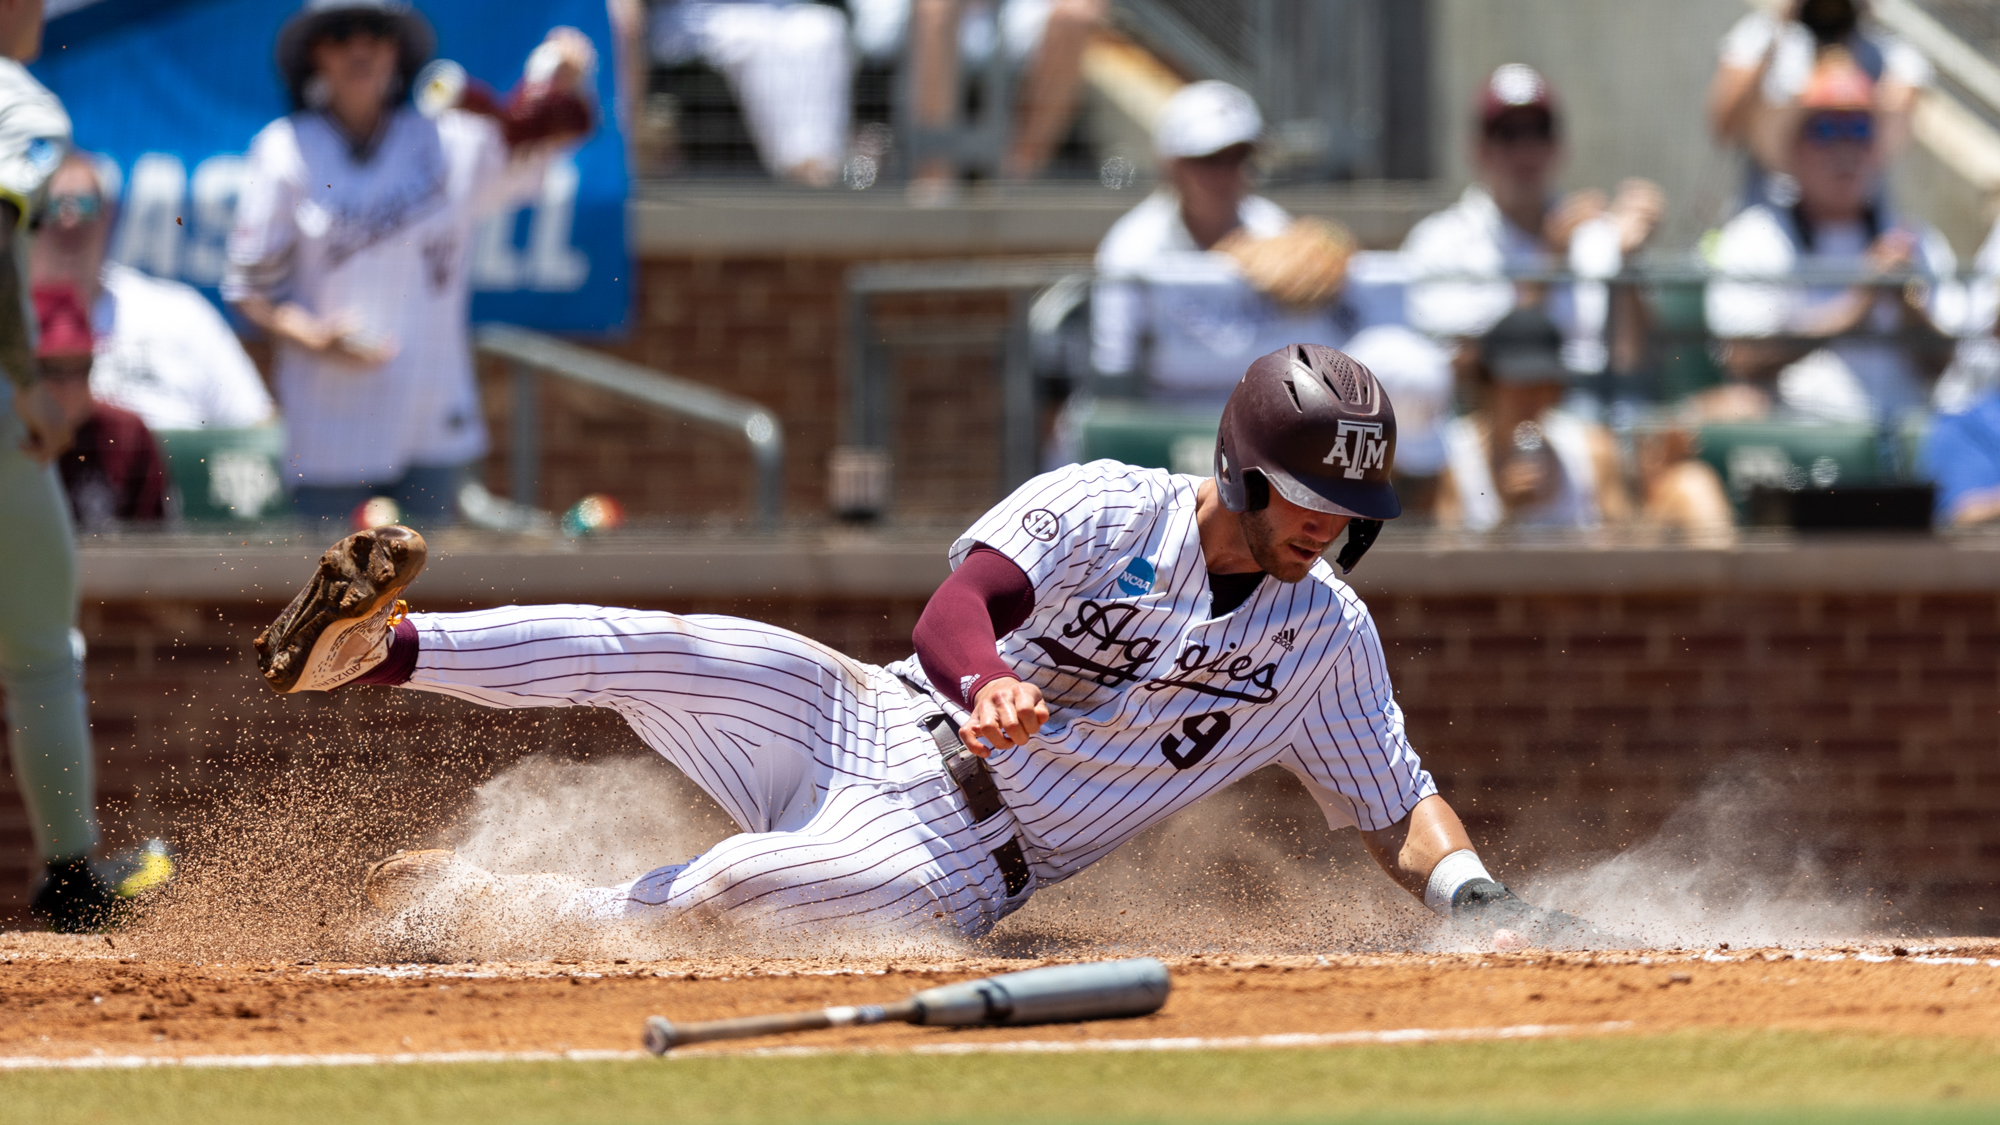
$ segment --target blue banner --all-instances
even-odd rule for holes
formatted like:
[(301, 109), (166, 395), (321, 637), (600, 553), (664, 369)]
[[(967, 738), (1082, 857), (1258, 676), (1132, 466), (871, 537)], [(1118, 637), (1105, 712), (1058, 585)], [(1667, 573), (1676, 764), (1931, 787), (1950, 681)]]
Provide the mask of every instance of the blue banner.
[[(100, 0), (51, 19), (34, 73), (61, 98), (73, 119), (76, 144), (116, 163), (122, 207), (111, 256), (156, 275), (179, 278), (215, 296), (247, 146), (258, 130), (290, 109), (273, 57), (276, 33), (298, 6), (294, 0)], [(534, 205), (489, 221), (472, 251), (473, 319), (509, 322), (550, 331), (602, 334), (623, 330), (630, 304), (630, 256), (626, 235), (627, 169), (615, 111), (615, 57), (605, 0), (427, 0), (417, 5), (437, 30), (438, 52), (503, 94), (516, 83), (527, 56), (553, 25), (577, 26), (597, 45), (600, 128), (584, 145), (552, 168)]]

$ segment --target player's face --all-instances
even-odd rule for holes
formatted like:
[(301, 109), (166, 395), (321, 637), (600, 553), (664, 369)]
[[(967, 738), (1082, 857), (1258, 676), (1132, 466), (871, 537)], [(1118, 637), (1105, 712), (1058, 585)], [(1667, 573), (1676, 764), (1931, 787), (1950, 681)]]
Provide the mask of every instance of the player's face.
[(337, 109), (379, 108), (388, 93), (396, 72), (397, 44), (394, 38), (366, 25), (338, 27), (315, 42), (312, 53), (316, 73), (325, 79), (333, 103)]
[(1228, 230), (1235, 226), (1240, 205), (1249, 192), (1249, 162), (1255, 151), (1251, 145), (1239, 144), (1206, 156), (1173, 160), (1167, 170), (1191, 227)]
[(1295, 583), (1305, 578), (1314, 564), (1346, 528), (1350, 518), (1316, 511), (1292, 503), (1273, 490), (1267, 506), (1261, 510), (1243, 513), (1242, 530), (1250, 553), (1261, 569), (1286, 583)]
[(89, 418), (93, 408), (89, 387), (89, 374), (93, 363), (90, 355), (70, 356), (39, 357), (36, 361), (39, 375), (50, 395), (62, 410), (70, 426), (77, 427)]
[(1546, 195), (1560, 158), (1560, 147), (1556, 140), (1553, 120), (1545, 111), (1523, 108), (1503, 113), (1482, 130), (1476, 151), (1476, 157), (1482, 180), (1496, 197), (1519, 198), (1536, 202)]
[(1819, 112), (1804, 119), (1794, 148), (1793, 171), (1798, 183), (1801, 202), (1814, 216), (1823, 220), (1849, 219), (1862, 214), (1875, 179), (1875, 131), (1872, 115), (1866, 112)]

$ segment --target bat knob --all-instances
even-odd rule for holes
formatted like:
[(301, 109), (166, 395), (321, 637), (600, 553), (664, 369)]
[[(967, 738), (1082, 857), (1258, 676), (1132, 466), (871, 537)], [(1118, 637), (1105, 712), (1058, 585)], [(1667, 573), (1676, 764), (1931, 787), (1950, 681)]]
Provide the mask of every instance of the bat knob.
[(645, 1049), (655, 1056), (663, 1056), (676, 1044), (676, 1035), (672, 1024), (662, 1016), (652, 1016), (646, 1020), (642, 1041)]

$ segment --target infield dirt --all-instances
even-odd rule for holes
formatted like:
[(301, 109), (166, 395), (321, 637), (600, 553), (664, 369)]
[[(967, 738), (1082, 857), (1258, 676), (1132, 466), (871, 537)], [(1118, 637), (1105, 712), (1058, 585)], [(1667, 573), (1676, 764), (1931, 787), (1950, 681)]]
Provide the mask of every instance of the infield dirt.
[[(1045, 963), (1025, 960), (815, 960), (703, 958), (642, 962), (493, 962), (401, 966), (276, 962), (188, 963), (127, 958), (103, 939), (0, 934), (0, 1056), (291, 1054), (492, 1051), (631, 1050), (646, 1015), (699, 1019), (894, 999), (930, 985)], [(1633, 953), (1414, 954), (1275, 958), (1184, 957), (1172, 960), (1174, 992), (1162, 1013), (1144, 1019), (1071, 1026), (956, 1031), (898, 1026), (824, 1031), (785, 1038), (785, 1045), (895, 1048), (940, 1042), (1207, 1037), (1558, 1025), (1571, 1031), (1643, 1033), (1691, 1028), (1776, 1028), (1989, 1037), (2000, 1035), (2000, 943), (1928, 942), (1915, 947)], [(761, 1039), (704, 1050), (751, 1050), (774, 1042)]]

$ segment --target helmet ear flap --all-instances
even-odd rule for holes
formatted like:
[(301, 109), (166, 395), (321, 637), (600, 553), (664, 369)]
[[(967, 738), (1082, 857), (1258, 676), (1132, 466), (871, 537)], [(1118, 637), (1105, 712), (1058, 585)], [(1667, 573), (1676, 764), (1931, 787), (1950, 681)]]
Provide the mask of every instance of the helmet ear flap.
[(1246, 468), (1242, 472), (1245, 500), (1244, 511), (1259, 511), (1268, 507), (1270, 500), (1270, 485), (1267, 477), (1260, 469)]

